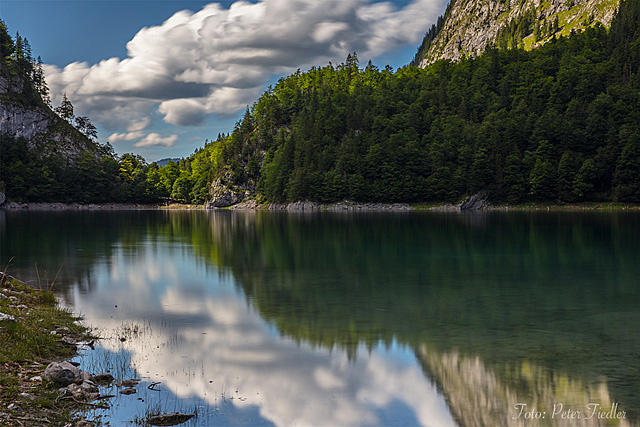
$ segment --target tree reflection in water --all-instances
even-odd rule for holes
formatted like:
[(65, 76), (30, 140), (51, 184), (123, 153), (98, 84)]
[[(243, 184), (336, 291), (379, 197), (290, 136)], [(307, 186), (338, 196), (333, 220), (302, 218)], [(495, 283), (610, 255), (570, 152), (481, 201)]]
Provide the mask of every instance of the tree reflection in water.
[[(211, 396), (222, 385), (244, 380), (248, 390), (271, 389), (269, 398), (234, 400), (234, 406), (257, 405), (262, 418), (275, 423), (330, 421), (318, 414), (344, 407), (336, 422), (362, 424), (393, 420), (394, 413), (410, 413), (407, 423), (425, 424), (452, 416), (463, 425), (516, 423), (514, 405), (520, 402), (551, 412), (554, 402), (577, 408), (594, 401), (605, 407), (615, 401), (627, 414), (627, 422), (638, 421), (640, 375), (635, 368), (640, 348), (638, 298), (636, 287), (639, 220), (633, 215), (572, 213), (446, 214), (307, 214), (214, 212), (161, 212), (61, 213), (46, 221), (36, 213), (7, 213), (2, 239), (2, 260), (18, 252), (13, 268), (27, 275), (35, 259), (51, 271), (65, 261), (58, 283), (60, 296), (109, 331), (139, 319), (152, 319), (156, 331), (171, 328), (141, 347), (137, 339), (124, 342), (134, 361), (156, 371), (179, 396)], [(213, 372), (220, 382), (184, 385), (181, 368)], [(450, 410), (438, 411), (437, 389), (444, 395)], [(171, 347), (154, 363), (154, 346)], [(342, 399), (329, 400), (333, 386), (342, 389)], [(415, 370), (424, 372), (420, 381), (408, 380)], [(181, 347), (170, 346), (171, 337), (182, 337)], [(244, 370), (241, 380), (234, 380), (241, 364)], [(433, 407), (425, 414), (425, 395)], [(306, 386), (312, 378), (317, 395)], [(407, 354), (414, 356), (407, 366)], [(405, 396), (417, 396), (418, 403)]]

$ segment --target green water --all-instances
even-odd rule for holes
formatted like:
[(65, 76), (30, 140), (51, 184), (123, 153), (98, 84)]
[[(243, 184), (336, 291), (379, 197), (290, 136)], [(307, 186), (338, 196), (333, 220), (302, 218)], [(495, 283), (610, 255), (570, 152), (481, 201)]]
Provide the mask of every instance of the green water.
[[(186, 403), (207, 408), (200, 425), (255, 424), (292, 425), (556, 425), (638, 424), (640, 413), (640, 215), (624, 213), (483, 213), (296, 214), (182, 211), (72, 212), (0, 212), (1, 265), (13, 257), (8, 273), (28, 279), (36, 286), (47, 286), (54, 280), (60, 299), (106, 331), (103, 352), (126, 355), (135, 372), (150, 381), (162, 381), (176, 408)], [(128, 421), (141, 406), (121, 399), (109, 416)], [(122, 344), (115, 338), (133, 324), (148, 332)], [(238, 393), (237, 400), (222, 399), (225, 391)]]

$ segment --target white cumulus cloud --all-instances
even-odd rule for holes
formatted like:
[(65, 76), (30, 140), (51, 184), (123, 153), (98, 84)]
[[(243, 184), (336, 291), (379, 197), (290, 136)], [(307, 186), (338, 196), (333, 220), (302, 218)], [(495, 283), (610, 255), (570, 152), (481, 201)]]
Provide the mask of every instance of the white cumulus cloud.
[(134, 144), (134, 147), (142, 147), (163, 146), (170, 147), (174, 145), (178, 138), (178, 135), (172, 135), (168, 137), (163, 137), (159, 134), (154, 132), (149, 134), (138, 142)]
[(131, 141), (142, 138), (144, 135), (144, 133), (140, 131), (134, 131), (132, 132), (114, 133), (110, 135), (107, 139), (110, 143), (118, 143), (124, 141)]
[[(65, 91), (80, 113), (90, 116), (94, 121), (115, 132), (110, 140), (126, 140), (151, 125), (150, 116), (157, 111), (165, 122), (175, 125), (190, 126), (201, 124), (209, 114), (229, 115), (239, 111), (257, 98), (273, 75), (286, 74), (307, 66), (342, 62), (348, 53), (356, 51), (361, 58), (373, 58), (406, 43), (417, 43), (444, 7), (445, 0), (413, 0), (399, 7), (392, 3), (369, 0), (262, 0), (255, 3), (237, 1), (226, 8), (216, 2), (207, 5), (197, 12), (179, 11), (160, 25), (142, 28), (127, 44), (127, 57), (106, 59), (96, 64), (77, 62), (64, 67), (46, 66), (45, 70), (55, 105)], [(173, 137), (162, 138), (152, 132), (135, 146), (169, 145), (175, 143)]]

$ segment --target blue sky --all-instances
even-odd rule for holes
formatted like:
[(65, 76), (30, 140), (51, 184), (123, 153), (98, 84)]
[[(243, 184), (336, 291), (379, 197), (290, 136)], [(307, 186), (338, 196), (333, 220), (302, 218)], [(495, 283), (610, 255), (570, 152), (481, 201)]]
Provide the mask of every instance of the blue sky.
[(388, 64), (395, 68), (409, 63), (426, 31), (444, 10), (447, 0), (256, 0), (252, 1), (98, 0), (0, 0), (0, 15), (13, 35), (18, 32), (29, 40), (35, 57), (42, 56), (54, 106), (59, 105), (62, 94), (66, 93), (74, 105), (76, 115), (88, 115), (98, 128), (100, 142), (110, 141), (117, 153), (134, 152), (152, 161), (162, 158), (186, 156), (220, 133), (230, 132), (247, 105), (251, 105), (270, 84), (298, 69), (343, 62), (348, 52), (356, 51), (363, 66), (370, 59), (381, 68)]

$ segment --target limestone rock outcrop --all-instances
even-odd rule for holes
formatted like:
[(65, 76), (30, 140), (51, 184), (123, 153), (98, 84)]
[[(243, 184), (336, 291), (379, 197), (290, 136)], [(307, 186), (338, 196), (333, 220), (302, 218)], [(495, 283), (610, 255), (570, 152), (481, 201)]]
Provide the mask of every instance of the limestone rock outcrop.
[(10, 94), (17, 93), (21, 90), (14, 80), (10, 80), (0, 74), (0, 133), (16, 138), (23, 137), (29, 141), (37, 134), (47, 132), (54, 122), (54, 114), (49, 110), (48, 112), (41, 108), (35, 108), (32, 106), (25, 106), (11, 101)]
[(467, 210), (478, 210), (486, 208), (491, 206), (489, 202), (488, 195), (486, 191), (481, 191), (467, 198), (459, 205), (459, 209), (464, 211)]
[(10, 75), (7, 70), (0, 68), (0, 134), (16, 139), (23, 138), (27, 141), (28, 147), (36, 150), (41, 156), (60, 155), (68, 157), (71, 161), (85, 151), (96, 152), (96, 145), (71, 125), (61, 118), (42, 102), (37, 100), (26, 98), (22, 91), (24, 84), (19, 75)]
[(205, 208), (209, 209), (214, 208), (221, 208), (236, 205), (255, 193), (255, 186), (251, 183), (239, 185), (235, 185), (233, 182), (233, 177), (231, 172), (227, 171), (212, 182), (209, 193), (210, 193), (211, 199), (205, 204)]
[(533, 20), (531, 27), (551, 26), (552, 30), (538, 37), (531, 33), (522, 39), (522, 47), (529, 49), (542, 45), (555, 36), (566, 36), (575, 30), (580, 30), (600, 23), (608, 28), (620, 4), (619, 0), (451, 0), (442, 27), (431, 43), (420, 63), (421, 68), (442, 58), (456, 61), (481, 54), (487, 47), (495, 41), (500, 30), (511, 23), (513, 25), (527, 13), (533, 12)]

